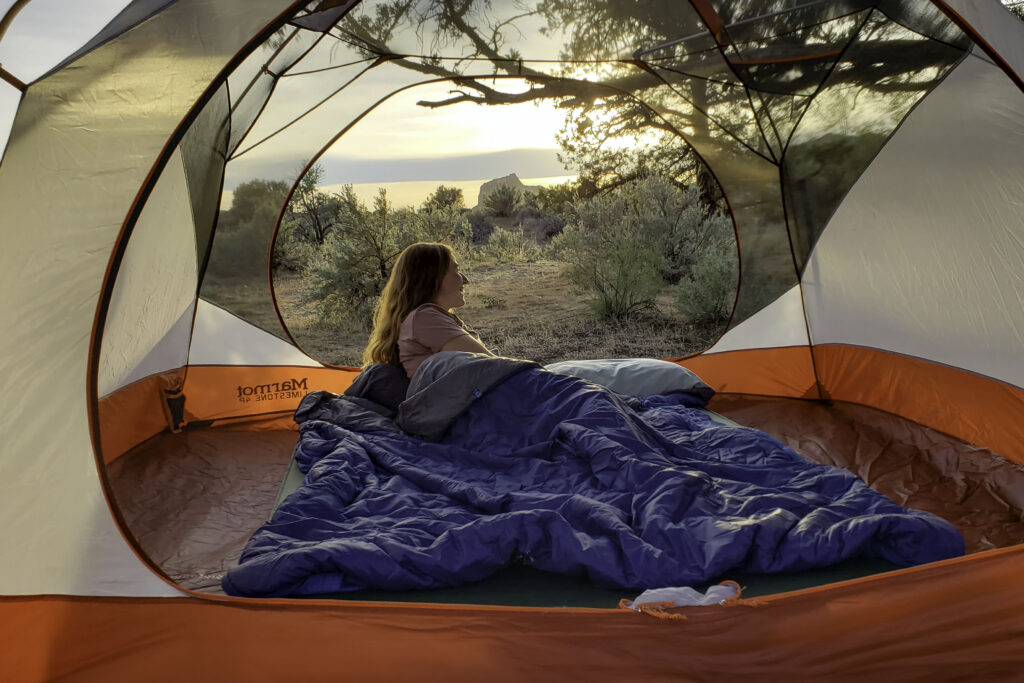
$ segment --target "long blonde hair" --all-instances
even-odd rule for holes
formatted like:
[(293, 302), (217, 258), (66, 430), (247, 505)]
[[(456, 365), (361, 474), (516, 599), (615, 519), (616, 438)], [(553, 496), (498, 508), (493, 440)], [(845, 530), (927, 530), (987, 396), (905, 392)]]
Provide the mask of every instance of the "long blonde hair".
[(454, 258), (449, 246), (437, 243), (416, 243), (406, 248), (398, 257), (374, 311), (373, 330), (363, 356), (364, 366), (376, 363), (399, 364), (398, 340), (401, 323), (407, 315), (420, 306), (431, 301), (441, 289), (442, 282)]

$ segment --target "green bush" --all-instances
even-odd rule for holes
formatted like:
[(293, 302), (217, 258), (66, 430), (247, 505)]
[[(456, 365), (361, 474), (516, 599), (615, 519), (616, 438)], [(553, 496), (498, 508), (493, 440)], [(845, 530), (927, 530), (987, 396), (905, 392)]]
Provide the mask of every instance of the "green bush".
[(442, 207), (425, 208), (415, 213), (406, 213), (407, 229), (410, 233), (405, 240), (409, 243), (420, 241), (427, 242), (439, 242), (447, 244), (460, 254), (468, 251), (468, 247), (473, 240), (473, 231), (466, 212), (459, 206), (451, 205)]
[(687, 191), (688, 203), (671, 226), (663, 245), (666, 258), (663, 276), (667, 283), (675, 283), (691, 275), (694, 267), (706, 254), (712, 252), (735, 253), (735, 233), (732, 219), (727, 215), (715, 212), (709, 213), (704, 205), (699, 202), (696, 188)]
[(580, 186), (578, 181), (568, 181), (561, 184), (547, 187), (541, 187), (537, 193), (534, 202), (539, 209), (549, 214), (562, 215), (570, 215), (580, 198), (579, 194)]
[(204, 280), (220, 285), (259, 284), (266, 281), (267, 267), (267, 257), (274, 228), (289, 188), (286, 182), (255, 180), (240, 184), (234, 191), (231, 209), (219, 211), (217, 228), (211, 248)]
[(303, 274), (307, 285), (306, 300), (316, 306), (319, 324), (330, 327), (354, 323), (367, 329), (371, 326), (373, 309), (398, 255), (406, 246), (419, 241), (442, 242), (452, 247), (460, 257), (468, 254), (472, 236), (471, 226), (458, 205), (434, 206), (415, 212), (409, 209), (395, 209), (389, 202), (385, 191), (381, 189), (371, 210), (358, 201), (346, 202), (344, 211), (339, 213), (336, 226), (320, 247), (310, 254)]
[(701, 254), (709, 250), (728, 248), (735, 244), (735, 235), (730, 217), (714, 211), (701, 200), (698, 188), (694, 186), (682, 189), (671, 180), (661, 176), (649, 176), (620, 190), (631, 204), (635, 213), (645, 224), (645, 235), (651, 247), (662, 251), (664, 258), (661, 271), (664, 281), (673, 284), (688, 275)]
[(528, 238), (524, 234), (522, 229), (516, 229), (508, 230), (499, 226), (494, 229), (485, 248), (485, 253), (501, 263), (519, 262), (536, 259), (540, 252), (537, 246)]
[(621, 317), (651, 306), (663, 284), (661, 273), (664, 262), (663, 251), (656, 246), (657, 226), (649, 219), (644, 208), (637, 203), (637, 196), (626, 191), (615, 194), (600, 195), (577, 205), (576, 219), (551, 241), (551, 250), (555, 257), (570, 263), (566, 277), (580, 290), (593, 296), (592, 307), (600, 317)]
[(317, 245), (313, 242), (300, 236), (304, 228), (295, 220), (285, 220), (281, 225), (274, 245), (273, 258), (273, 264), (275, 268), (283, 268), (293, 271), (302, 271), (308, 264), (314, 256), (317, 250)]
[(472, 241), (474, 245), (482, 245), (487, 243), (496, 226), (493, 217), (480, 207), (476, 207), (468, 212), (466, 216), (470, 226), (472, 237)]
[(213, 282), (219, 285), (265, 282), (267, 275), (267, 255), (274, 222), (264, 223), (254, 220), (224, 229), (218, 229), (214, 238), (203, 282)]
[(538, 244), (545, 244), (553, 237), (562, 231), (567, 223), (566, 219), (556, 214), (546, 212), (533, 204), (527, 204), (518, 211), (515, 218), (526, 237)]
[(327, 238), (322, 246), (317, 250), (304, 271), (304, 278), (309, 286), (305, 298), (315, 304), (319, 323), (328, 327), (337, 326), (347, 322), (354, 322), (359, 326), (368, 329), (372, 322), (373, 307), (386, 279), (381, 276), (378, 269), (379, 264), (365, 244), (348, 241), (340, 234), (333, 234)]
[[(569, 263), (568, 278), (579, 289), (592, 295), (594, 309), (604, 317), (621, 317), (653, 306), (656, 297), (665, 285), (694, 280), (697, 264), (706, 270), (708, 254), (725, 254), (734, 249), (735, 240), (731, 220), (703, 204), (695, 187), (684, 190), (667, 177), (650, 176), (612, 191), (577, 203), (572, 213), (572, 219), (561, 234), (554, 237), (549, 252), (555, 258)], [(701, 278), (712, 276), (702, 271)]]
[(443, 185), (439, 185), (434, 192), (429, 195), (423, 204), (422, 209), (427, 211), (439, 209), (446, 209), (450, 208), (465, 209), (464, 192), (460, 189)]
[(691, 321), (702, 324), (720, 323), (728, 320), (734, 304), (738, 279), (738, 264), (734, 251), (717, 248), (702, 252), (692, 267), (689, 275), (680, 279), (675, 288), (676, 301), (680, 311)]
[(303, 273), (307, 285), (306, 300), (315, 305), (319, 323), (328, 327), (337, 326), (353, 321), (361, 327), (368, 328), (372, 323), (373, 307), (386, 281), (394, 261), (403, 248), (416, 240), (417, 228), (411, 224), (412, 211), (395, 210), (387, 199), (386, 191), (382, 190), (375, 199), (373, 209), (368, 209), (360, 202), (350, 205), (343, 215), (339, 215), (339, 224), (312, 256)]
[(520, 188), (510, 184), (501, 184), (486, 195), (481, 202), (484, 209), (491, 215), (501, 217), (512, 217), (524, 202), (524, 197)]

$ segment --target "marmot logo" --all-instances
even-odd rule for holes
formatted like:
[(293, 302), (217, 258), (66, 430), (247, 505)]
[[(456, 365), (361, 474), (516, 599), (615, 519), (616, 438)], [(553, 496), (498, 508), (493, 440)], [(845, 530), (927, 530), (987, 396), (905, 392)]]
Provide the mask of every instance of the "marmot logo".
[(262, 401), (290, 398), (300, 398), (308, 392), (307, 384), (308, 378), (304, 377), (300, 379), (290, 379), (279, 382), (274, 382), (265, 384), (245, 386), (237, 385), (237, 397), (240, 402), (247, 402), (251, 400)]

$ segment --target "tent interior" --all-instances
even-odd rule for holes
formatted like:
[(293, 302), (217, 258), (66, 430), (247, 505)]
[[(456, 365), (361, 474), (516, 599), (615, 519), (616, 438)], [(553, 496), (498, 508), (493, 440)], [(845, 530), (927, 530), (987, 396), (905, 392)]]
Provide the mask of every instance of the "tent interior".
[[(854, 193), (855, 185), (932, 93), (1001, 69), (936, 3), (919, 0), (831, 0), (827, 2), (595, 2), (550, 0), (538, 3), (366, 0), (360, 3), (318, 0), (294, 5), (245, 47), (190, 109), (130, 206), (106, 276), (94, 330), (90, 364), (91, 418), (100, 476), (114, 516), (133, 548), (154, 571), (185, 590), (215, 594), (249, 537), (275, 509), (298, 436), (290, 415), (299, 398), (283, 391), (258, 404), (239, 401), (243, 386), (263, 386), (302, 375), (302, 388), (343, 392), (359, 369), (330, 366), (311, 357), (292, 336), (275, 297), (272, 266), (281, 213), (267, 214), (244, 241), (217, 225), (233, 188), (256, 179), (296, 187), (305, 172), (336, 143), (359, 135), (361, 121), (397, 94), (434, 98), (428, 106), (455, 106), (460, 100), (483, 108), (543, 100), (581, 107), (612, 98), (631, 102), (657, 129), (683, 138), (712, 172), (735, 226), (740, 271), (735, 307), (721, 340), (698, 357), (670, 359), (692, 368), (719, 391), (709, 408), (738, 424), (764, 430), (810, 461), (846, 468), (897, 503), (936, 514), (962, 531), (968, 555), (1024, 544), (1024, 453), (1005, 450), (1014, 432), (980, 439), (935, 411), (918, 412), (828, 389), (824, 356), (835, 339), (808, 319), (829, 307), (829, 291), (849, 292), (855, 275), (840, 283), (821, 277), (814, 251)], [(108, 67), (111, 60), (196, 23), (223, 21), (233, 13), (212, 2), (175, 15), (173, 3), (134, 1), (90, 42), (30, 86), (65, 88)], [(922, 316), (905, 345), (851, 343), (961, 371), (991, 387), (1002, 418), (1021, 405), (1019, 346), (1012, 333), (1022, 313), (997, 309), (1008, 321), (993, 327), (983, 312), (976, 327), (1006, 341), (994, 352), (966, 331), (948, 344), (987, 357), (986, 366), (912, 350), (915, 337), (937, 337), (936, 324)], [(590, 587), (585, 577), (542, 577), (511, 568), (488, 583), (420, 594), (356, 593), (351, 599), (614, 607), (625, 594)], [(892, 569), (882, 563), (865, 562), (794, 576), (735, 576), (751, 595), (776, 593)], [(996, 297), (989, 282), (943, 283), (936, 265), (907, 265), (896, 258), (878, 267), (898, 270), (907, 300), (948, 285), (968, 298)], [(46, 105), (26, 100), (13, 126), (12, 141), (31, 145), (33, 108)], [(949, 130), (918, 128), (909, 146), (941, 145)], [(847, 367), (873, 385), (892, 381), (885, 366)], [(195, 56), (171, 52), (181, 73), (204, 58), (197, 47)], [(949, 398), (929, 385), (909, 388), (940, 402)], [(125, 150), (80, 150), (84, 154), (130, 154)], [(128, 98), (133, 84), (128, 78), (116, 86)], [(1022, 94), (1007, 77), (1008, 99)]]
[[(260, 430), (232, 426), (159, 434), (108, 465), (108, 483), (125, 525), (154, 565), (181, 587), (210, 594), (222, 594), (221, 579), (236, 561), (253, 531), (268, 519), (275, 508), (298, 434), (288, 429)], [(864, 479), (871, 487), (903, 505), (935, 514), (954, 524), (964, 536), (968, 554), (1024, 543), (1024, 521), (1019, 514), (1024, 471), (1019, 465), (937, 431), (875, 409), (846, 403), (722, 394), (712, 402), (713, 410), (741, 424), (768, 432), (811, 462), (846, 468)], [(545, 574), (526, 567), (511, 567), (483, 581), (452, 588), (396, 592), (366, 590), (332, 595), (337, 599), (615, 608), (629, 591), (595, 588), (586, 577)], [(747, 597), (784, 592), (898, 569), (881, 559), (856, 559), (821, 569), (781, 574), (756, 575), (733, 572), (718, 579), (739, 581)]]

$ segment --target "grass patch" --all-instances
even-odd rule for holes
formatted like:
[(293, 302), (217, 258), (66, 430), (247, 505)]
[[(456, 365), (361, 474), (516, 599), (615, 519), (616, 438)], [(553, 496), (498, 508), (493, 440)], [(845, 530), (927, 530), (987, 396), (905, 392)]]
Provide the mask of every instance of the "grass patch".
[[(458, 310), (459, 315), (478, 332), (486, 345), (504, 356), (531, 359), (544, 364), (569, 359), (628, 357), (672, 358), (698, 352), (710, 346), (722, 332), (720, 325), (704, 326), (687, 322), (675, 308), (671, 287), (665, 287), (654, 307), (619, 320), (600, 320), (593, 313), (585, 296), (573, 292), (563, 274), (566, 264), (553, 261), (506, 263), (483, 260), (465, 264), (470, 281), (466, 288), (466, 306)], [(291, 332), (304, 351), (324, 363), (359, 366), (369, 331), (358, 327), (324, 326), (317, 323), (313, 305), (303, 301), (303, 281), (299, 275), (282, 271), (275, 278), (275, 289), (282, 315)]]

